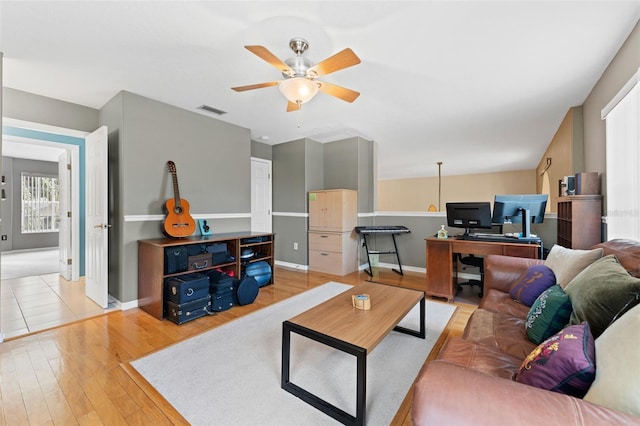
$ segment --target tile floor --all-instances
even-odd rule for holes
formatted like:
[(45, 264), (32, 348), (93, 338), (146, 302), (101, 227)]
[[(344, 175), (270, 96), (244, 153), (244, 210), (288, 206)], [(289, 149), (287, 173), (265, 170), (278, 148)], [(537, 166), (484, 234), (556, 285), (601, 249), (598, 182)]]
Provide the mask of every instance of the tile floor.
[(0, 310), (2, 329), (4, 333), (4, 338), (7, 339), (43, 330), (85, 318), (103, 314), (105, 310), (101, 308), (91, 300), (85, 296), (83, 279), (71, 282), (60, 277), (58, 273), (43, 275), (10, 279), (0, 281)]

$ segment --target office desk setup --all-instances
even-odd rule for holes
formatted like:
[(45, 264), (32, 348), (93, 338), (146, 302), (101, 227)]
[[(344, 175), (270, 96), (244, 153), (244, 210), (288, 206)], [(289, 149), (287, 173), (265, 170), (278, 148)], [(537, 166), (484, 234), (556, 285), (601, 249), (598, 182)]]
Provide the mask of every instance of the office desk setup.
[(448, 302), (453, 301), (457, 287), (457, 273), (454, 275), (454, 257), (455, 253), (483, 256), (494, 254), (538, 259), (542, 257), (542, 241), (538, 238), (521, 239), (496, 236), (495, 237), (481, 239), (444, 238), (426, 237), (426, 256), (427, 276), (426, 295), (446, 298)]

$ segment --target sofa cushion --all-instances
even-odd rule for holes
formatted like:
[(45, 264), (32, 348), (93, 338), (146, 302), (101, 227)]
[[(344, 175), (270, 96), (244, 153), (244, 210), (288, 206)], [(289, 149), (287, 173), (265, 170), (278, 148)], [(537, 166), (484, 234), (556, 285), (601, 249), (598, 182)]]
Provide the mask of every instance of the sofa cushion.
[(595, 262), (573, 279), (565, 289), (573, 306), (573, 312), (571, 316), (571, 324), (577, 324), (583, 321), (588, 321), (593, 334), (596, 339), (615, 319), (640, 302), (640, 279), (631, 276), (619, 263), (614, 255), (608, 255)]
[(483, 297), (480, 303), (479, 308), (487, 311), (504, 313), (517, 318), (525, 319), (530, 308), (512, 299), (508, 292), (504, 292), (492, 289), (485, 292)]
[(550, 268), (554, 273), (556, 277), (556, 283), (560, 285), (564, 288), (576, 275), (598, 259), (602, 257), (603, 253), (603, 249), (599, 248), (591, 250), (570, 249), (556, 244), (551, 249), (544, 263), (544, 265)]
[(515, 357), (504, 352), (498, 348), (459, 338), (455, 338), (448, 339), (438, 355), (438, 359), (459, 365), (494, 376), (504, 378), (510, 380), (514, 380), (522, 362), (522, 358)]
[(424, 364), (414, 384), (410, 423), (414, 426), (457, 425), (589, 425), (640, 425), (640, 418), (630, 415), (563, 394), (548, 391), (489, 375), (441, 360), (435, 360)]
[(502, 352), (522, 360), (535, 348), (536, 344), (529, 341), (524, 326), (525, 320), (504, 313), (492, 312), (482, 309), (476, 309), (469, 319), (462, 336), (463, 339), (498, 349)]
[(582, 398), (588, 390), (595, 377), (595, 343), (587, 322), (570, 326), (562, 330), (536, 347), (523, 362), (516, 377), (516, 381), (533, 386)]
[(603, 254), (605, 255), (614, 254), (623, 267), (633, 276), (640, 278), (640, 242), (626, 239), (614, 239), (596, 245), (591, 248), (603, 248)]
[(595, 342), (596, 354), (596, 379), (583, 399), (587, 401), (640, 417), (640, 387), (637, 382), (640, 375), (640, 321), (640, 305), (637, 305), (610, 326)]
[(568, 324), (572, 310), (572, 305), (568, 295), (562, 289), (560, 285), (554, 285), (543, 292), (536, 300), (533, 304), (530, 310), (525, 323), (528, 339), (537, 344), (538, 344), (555, 334)]
[(513, 284), (510, 291), (511, 298), (525, 305), (530, 307), (541, 293), (548, 288), (556, 284), (556, 278), (554, 273), (548, 266), (542, 265), (536, 265), (528, 268)]

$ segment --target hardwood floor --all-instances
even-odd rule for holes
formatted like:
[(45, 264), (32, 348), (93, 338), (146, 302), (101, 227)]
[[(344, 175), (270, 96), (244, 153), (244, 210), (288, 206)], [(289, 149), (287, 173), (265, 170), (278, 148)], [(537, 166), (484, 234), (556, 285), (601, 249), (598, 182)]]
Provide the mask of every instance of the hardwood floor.
[[(262, 288), (255, 303), (203, 318), (178, 326), (168, 321), (159, 321), (139, 309), (112, 312), (20, 338), (9, 339), (0, 345), (0, 425), (56, 424), (129, 425), (155, 425), (188, 424), (172, 407), (130, 367), (129, 363), (147, 354), (198, 334), (269, 305), (330, 281), (354, 284), (371, 279), (363, 272), (341, 277), (313, 272), (307, 273), (275, 267), (275, 284)], [(476, 306), (457, 302), (458, 308), (430, 356), (434, 357), (448, 336), (459, 335)], [(373, 280), (410, 288), (423, 289), (425, 275), (408, 272), (402, 277), (390, 271), (381, 271)], [(392, 425), (411, 425), (409, 392), (393, 421)]]

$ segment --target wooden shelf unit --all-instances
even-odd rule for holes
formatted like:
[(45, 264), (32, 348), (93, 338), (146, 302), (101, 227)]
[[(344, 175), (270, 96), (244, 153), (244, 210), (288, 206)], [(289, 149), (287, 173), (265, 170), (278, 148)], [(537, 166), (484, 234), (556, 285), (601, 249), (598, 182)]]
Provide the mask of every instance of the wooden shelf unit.
[(574, 196), (559, 197), (557, 209), (557, 244), (567, 248), (578, 249), (590, 249), (592, 246), (601, 242), (602, 195), (574, 195)]
[[(265, 261), (271, 265), (272, 274), (269, 284), (274, 283), (274, 234), (270, 233), (237, 232), (216, 234), (209, 236), (195, 236), (183, 238), (167, 238), (138, 240), (138, 306), (156, 318), (162, 320), (164, 316), (164, 280), (168, 277), (176, 276), (198, 272), (203, 273), (219, 268), (225, 271), (232, 271), (235, 277), (241, 277), (245, 266), (250, 263), (261, 261)], [(196, 270), (185, 271), (167, 274), (165, 264), (165, 250), (172, 247), (199, 244), (212, 244), (214, 243), (226, 243), (229, 251), (234, 260)], [(254, 256), (247, 260), (241, 260), (240, 255), (243, 248), (251, 248), (254, 252)], [(258, 242), (253, 240), (258, 238), (265, 240)]]

